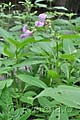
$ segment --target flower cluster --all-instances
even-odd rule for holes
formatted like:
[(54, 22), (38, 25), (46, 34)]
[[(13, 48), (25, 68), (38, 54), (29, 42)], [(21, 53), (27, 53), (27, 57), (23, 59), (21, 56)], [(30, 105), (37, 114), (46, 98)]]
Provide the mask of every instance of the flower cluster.
[[(38, 16), (39, 20), (35, 22), (35, 26), (38, 27), (43, 27), (45, 25), (46, 21), (45, 21), (47, 17), (48, 16), (44, 13), (43, 13)], [(29, 30), (28, 29), (27, 25), (24, 25), (22, 30), (23, 32), (23, 34), (21, 34), (20, 38), (23, 39), (28, 37), (32, 35), (33, 32)]]
[(32, 35), (32, 31), (28, 30), (27, 25), (24, 25), (22, 31), (25, 33), (21, 34), (20, 38), (23, 39), (28, 37)]
[(47, 17), (47, 14), (43, 13), (38, 16), (39, 20), (35, 22), (35, 26), (39, 27), (43, 27), (45, 25), (45, 21)]

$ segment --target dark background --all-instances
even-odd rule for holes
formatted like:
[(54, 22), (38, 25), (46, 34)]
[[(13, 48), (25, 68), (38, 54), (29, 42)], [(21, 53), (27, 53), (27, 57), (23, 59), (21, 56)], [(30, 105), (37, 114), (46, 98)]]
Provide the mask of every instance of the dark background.
[[(64, 7), (68, 8), (69, 11), (74, 12), (80, 14), (80, 0), (52, 0), (54, 1), (50, 4), (54, 7), (55, 6), (64, 6)], [(12, 2), (12, 4), (14, 4), (18, 5), (18, 6), (20, 9), (19, 5), (21, 5), (17, 2), (22, 1), (26, 1), (24, 0), (0, 0), (0, 4), (3, 3), (7, 3)], [(43, 0), (41, 3), (49, 5), (49, 1), (45, 0)], [(35, 4), (35, 1), (37, 0), (31, 0), (32, 4)]]

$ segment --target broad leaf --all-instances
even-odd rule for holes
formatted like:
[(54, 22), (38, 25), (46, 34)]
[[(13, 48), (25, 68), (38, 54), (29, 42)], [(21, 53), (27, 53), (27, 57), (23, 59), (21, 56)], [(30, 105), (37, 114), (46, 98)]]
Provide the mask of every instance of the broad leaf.
[(61, 85), (56, 88), (48, 88), (41, 92), (37, 97), (40, 97), (44, 96), (53, 98), (60, 103), (61, 103), (70, 107), (72, 107), (80, 109), (80, 88), (69, 86), (63, 85)]
[(18, 74), (20, 75), (17, 75), (18, 78), (26, 83), (30, 85), (36, 86), (41, 88), (45, 88), (43, 89), (47, 88), (47, 85), (39, 79), (39, 78), (28, 75), (22, 74)]
[(64, 39), (63, 42), (63, 49), (66, 54), (72, 54), (76, 52), (78, 51), (76, 50), (72, 41), (73, 40), (68, 39)]

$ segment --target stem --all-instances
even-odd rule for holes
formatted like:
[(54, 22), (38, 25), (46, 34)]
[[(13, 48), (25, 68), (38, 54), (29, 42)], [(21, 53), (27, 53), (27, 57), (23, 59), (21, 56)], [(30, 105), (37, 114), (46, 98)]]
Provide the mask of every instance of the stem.
[(56, 57), (58, 60), (58, 41), (56, 41)]
[(58, 73), (58, 57), (59, 59), (58, 50), (58, 41), (56, 41), (56, 70)]
[[(19, 92), (21, 92), (21, 81), (17, 78), (16, 77), (16, 82), (18, 82), (17, 87)], [(20, 63), (19, 62), (18, 55), (18, 50), (16, 50), (16, 64)], [(19, 67), (16, 67), (16, 74), (19, 73)]]

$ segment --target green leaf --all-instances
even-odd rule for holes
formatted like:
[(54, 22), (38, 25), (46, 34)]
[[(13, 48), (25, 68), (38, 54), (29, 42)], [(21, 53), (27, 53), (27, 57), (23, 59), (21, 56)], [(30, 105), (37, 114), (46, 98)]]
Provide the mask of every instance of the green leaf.
[(5, 86), (6, 84), (6, 87), (10, 87), (13, 81), (12, 79), (7, 79), (5, 80), (1, 80), (0, 83), (0, 89), (3, 89)]
[(42, 2), (44, 0), (36, 0), (35, 2), (37, 3), (38, 2)]
[[(66, 25), (69, 26), (71, 26), (71, 24), (68, 20), (62, 19), (56, 19), (55, 21), (54, 19), (54, 24), (60, 26), (61, 25), (63, 25), (63, 29), (64, 29)], [(62, 12), (62, 14), (63, 14), (63, 13)], [(61, 30), (61, 29), (60, 28), (60, 30)], [(63, 36), (64, 36), (64, 35), (63, 34)], [(68, 36), (69, 36), (69, 35), (68, 34)], [(62, 26), (61, 26), (61, 27), (62, 27)]]
[(36, 95), (36, 93), (32, 91), (29, 91), (25, 93), (21, 96), (20, 101), (21, 99), (21, 101), (32, 105), (33, 103), (34, 98), (32, 97)]
[(64, 63), (61, 65), (61, 69), (63, 73), (64, 73), (68, 80), (69, 78), (69, 67), (68, 63)]
[(44, 4), (43, 4), (38, 3), (43, 1), (45, 0), (36, 0), (35, 3), (37, 6), (45, 8), (48, 6)]
[(72, 54), (78, 51), (76, 50), (73, 43), (71, 39), (64, 39), (63, 42), (63, 49), (66, 54)]
[(46, 107), (50, 108), (51, 107), (51, 103), (47, 98), (43, 97), (39, 97), (38, 100), (40, 104), (42, 107)]
[(31, 110), (30, 109), (26, 109), (28, 110), (21, 116), (19, 120), (27, 120), (31, 115)]
[(56, 88), (47, 88), (38, 95), (37, 97), (41, 97), (44, 96), (48, 97), (48, 96), (52, 98), (53, 98), (60, 103), (61, 103), (70, 107), (72, 107), (80, 109), (80, 88), (75, 87), (71, 86), (61, 85)]
[(0, 26), (0, 36), (6, 39), (8, 38), (12, 38), (11, 34), (2, 28)]
[(68, 112), (69, 112), (67, 109), (67, 107), (63, 105), (63, 106), (60, 107), (60, 119), (62, 120), (66, 119), (64, 120), (69, 120), (69, 116)]
[(64, 10), (67, 11), (68, 9), (62, 6), (57, 6), (59, 7), (54, 7), (54, 9)]
[(49, 118), (49, 120), (69, 120), (68, 117), (68, 115), (66, 107), (62, 106), (60, 107), (56, 107), (58, 108), (54, 109)]
[(19, 46), (20, 42), (11, 38), (9, 38), (7, 39), (9, 43), (13, 44), (14, 46), (19, 48)]
[(6, 115), (7, 118), (8, 116), (8, 119), (11, 114), (11, 112), (13, 112), (14, 111), (12, 99), (11, 93), (9, 88), (5, 87), (2, 91), (0, 98), (0, 105), (2, 108), (3, 113), (7, 114)]
[(28, 75), (22, 74), (18, 74), (20, 75), (17, 75), (18, 78), (26, 83), (30, 85), (36, 86), (41, 88), (45, 88), (43, 89), (47, 88), (47, 85), (39, 79), (39, 78)]
[(4, 46), (4, 50), (3, 54), (11, 58), (13, 58), (15, 55), (15, 48), (13, 46), (6, 45)]
[(62, 58), (66, 60), (73, 61), (75, 60), (75, 55), (73, 54), (62, 54), (61, 57)]
[(43, 120), (45, 119), (38, 118), (36, 119), (34, 120)]
[(62, 37), (64, 39), (80, 39), (80, 34), (63, 34)]
[(22, 25), (17, 25), (15, 26), (11, 28), (10, 27), (10, 31), (17, 31), (21, 29), (22, 27)]
[(60, 114), (60, 110), (61, 109), (57, 108), (54, 110), (53, 111), (50, 117), (49, 116), (49, 120), (59, 120), (57, 119), (62, 120), (59, 118)]
[(13, 119), (15, 120), (19, 120), (21, 115), (24, 113), (24, 108), (19, 108), (15, 110), (13, 114)]
[(59, 77), (59, 76), (57, 72), (52, 70), (48, 70), (48, 75), (54, 79)]
[(29, 65), (27, 66), (33, 65), (37, 64), (35, 65), (42, 63), (46, 63), (48, 61), (44, 60), (38, 60), (32, 59), (28, 59), (20, 63), (13, 66), (13, 68), (17, 67), (21, 67), (25, 66)]
[(28, 44), (30, 44), (36, 42), (36, 40), (32, 37), (28, 37), (30, 38), (24, 39), (24, 40), (20, 42), (19, 47), (19, 48), (23, 48), (24, 47)]
[(0, 70), (0, 74), (7, 73), (13, 69), (12, 67), (1, 67)]
[(36, 3), (36, 5), (40, 7), (47, 8), (47, 5), (43, 4)]
[(12, 57), (12, 59), (4, 59), (2, 62), (2, 63), (5, 67), (14, 65), (15, 63), (16, 65), (16, 59), (15, 61)]

